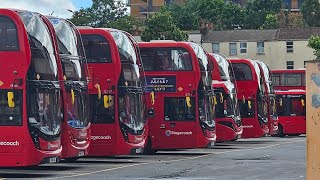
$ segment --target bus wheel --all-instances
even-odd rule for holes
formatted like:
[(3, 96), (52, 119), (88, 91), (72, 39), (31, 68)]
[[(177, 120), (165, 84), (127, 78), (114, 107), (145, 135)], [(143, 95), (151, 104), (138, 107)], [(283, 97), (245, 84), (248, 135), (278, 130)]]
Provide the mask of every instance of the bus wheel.
[(283, 132), (283, 128), (282, 125), (279, 124), (278, 127), (278, 135), (277, 133), (278, 137), (284, 137), (285, 136)]
[(157, 152), (153, 149), (152, 148), (151, 140), (152, 139), (148, 138), (147, 144), (144, 149), (143, 154), (147, 155), (151, 155), (156, 153)]
[(64, 159), (64, 162), (68, 163), (72, 163), (78, 160), (80, 158), (78, 157), (74, 157), (72, 158), (68, 158)]

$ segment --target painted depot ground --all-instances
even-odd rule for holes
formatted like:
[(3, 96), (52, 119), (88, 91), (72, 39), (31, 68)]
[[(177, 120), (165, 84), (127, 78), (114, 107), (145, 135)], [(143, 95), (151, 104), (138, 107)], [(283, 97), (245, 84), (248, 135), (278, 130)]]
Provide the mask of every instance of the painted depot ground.
[(278, 180), (300, 180), (305, 179), (306, 163), (306, 139), (304, 135), (297, 137), (287, 137), (283, 138), (271, 137), (266, 137), (254, 139), (243, 139), (233, 142), (218, 144), (213, 149), (197, 149), (170, 151), (163, 151), (159, 152), (155, 155), (143, 155), (95, 158), (83, 158), (73, 163), (48, 164), (37, 167), (6, 169), (0, 169), (0, 179), (18, 179), (22, 178), (39, 179), (104, 179), (135, 180), (164, 179), (168, 180), (175, 179), (200, 180), (212, 179), (227, 180), (261, 180), (271, 179)]

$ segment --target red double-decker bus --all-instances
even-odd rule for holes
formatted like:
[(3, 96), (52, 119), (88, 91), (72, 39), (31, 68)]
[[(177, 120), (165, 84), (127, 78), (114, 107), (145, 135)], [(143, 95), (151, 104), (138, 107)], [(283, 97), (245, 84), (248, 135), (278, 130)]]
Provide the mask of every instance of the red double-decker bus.
[(294, 89), (300, 89), (305, 90), (306, 88), (305, 69), (281, 69), (277, 70), (272, 70), (271, 76), (274, 88), (274, 90), (282, 90), (284, 91)]
[(268, 121), (269, 135), (274, 135), (278, 133), (278, 118), (276, 108), (275, 94), (274, 93), (273, 86), (270, 75), (270, 68), (266, 64), (261, 61), (256, 60), (256, 61), (258, 64), (263, 75), (263, 80), (265, 88), (267, 93), (268, 103)]
[[(212, 65), (202, 47), (194, 43), (167, 41), (156, 41), (158, 42), (139, 43), (141, 54), (146, 76), (147, 85), (156, 93), (155, 102), (151, 101), (147, 101), (149, 134), (147, 144), (145, 150), (147, 154), (153, 153), (158, 150), (207, 147), (213, 145), (216, 139), (214, 115), (214, 94), (212, 90), (212, 80), (211, 73)], [(153, 96), (153, 93), (148, 93), (146, 97)]]
[(231, 59), (232, 66), (235, 74), (236, 81), (236, 85), (238, 90), (237, 94), (242, 124), (243, 129), (242, 138), (247, 138), (260, 137), (265, 135), (269, 133), (268, 124), (268, 115), (267, 96), (265, 87), (264, 87), (261, 74), (260, 69), (257, 63), (251, 60), (243, 59)]
[(65, 19), (53, 17), (47, 17), (53, 26), (55, 30), (57, 38), (57, 43), (59, 47), (60, 62), (58, 64), (60, 66), (60, 80), (63, 94), (64, 106), (64, 120), (62, 124), (62, 145), (63, 149), (61, 158), (69, 161), (73, 161), (88, 154), (88, 150), (90, 139), (90, 125), (88, 115), (89, 102), (88, 95), (86, 72), (87, 69), (83, 46), (80, 34), (74, 25)]
[(0, 61), (2, 69), (0, 73), (1, 104), (0, 113), (0, 167), (7, 166), (7, 167), (18, 166), (28, 166), (60, 161), (59, 159), (62, 149), (60, 140), (61, 122), (63, 117), (61, 109), (62, 105), (61, 90), (58, 77), (57, 57), (57, 48), (54, 43), (55, 36), (53, 28), (45, 17), (37, 13), (19, 10), (0, 9)]
[(242, 122), (240, 116), (240, 114), (237, 97), (237, 91), (235, 85), (235, 79), (231, 64), (227, 59), (222, 56), (218, 54), (209, 54), (211, 60), (212, 60), (214, 67), (214, 72), (212, 76), (213, 78), (213, 87), (215, 92), (216, 98), (216, 110), (215, 108), (216, 116), (216, 126), (217, 142), (236, 140), (241, 137), (243, 131), (242, 126)]
[(124, 155), (129, 154), (142, 153), (145, 142), (146, 134), (145, 124), (146, 122), (144, 102), (144, 76), (137, 49), (137, 45), (132, 36), (124, 32), (113, 29), (104, 29), (84, 28), (79, 28), (83, 41), (89, 68), (89, 76), (90, 80), (89, 85), (90, 109), (91, 129), (91, 143), (89, 152), (89, 156), (101, 156)]
[(278, 136), (283, 137), (281, 136), (290, 135), (296, 135), (305, 134), (306, 132), (306, 106), (305, 102), (306, 102), (305, 90), (290, 90), (286, 91), (275, 91), (277, 108), (279, 119), (279, 129)]

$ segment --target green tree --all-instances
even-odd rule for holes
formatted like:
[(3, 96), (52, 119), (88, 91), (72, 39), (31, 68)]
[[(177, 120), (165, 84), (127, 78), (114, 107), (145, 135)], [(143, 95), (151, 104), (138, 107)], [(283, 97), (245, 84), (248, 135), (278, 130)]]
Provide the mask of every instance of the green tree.
[(115, 21), (119, 18), (123, 16), (126, 10), (125, 4), (120, 1), (110, 0), (92, 0), (93, 3), (91, 7), (87, 8), (83, 8), (78, 11), (75, 11), (73, 15), (70, 20), (76, 25), (83, 26), (102, 27), (106, 27), (111, 22)]
[(199, 29), (199, 23), (200, 19), (198, 15), (194, 10), (192, 6), (188, 3), (180, 5), (176, 4), (172, 4), (167, 6), (165, 6), (160, 10), (161, 12), (165, 11), (169, 11), (171, 15), (176, 26), (180, 28), (182, 30), (192, 30)]
[(297, 12), (291, 13), (284, 11), (282, 11), (276, 14), (276, 15), (278, 23), (278, 28), (300, 28), (304, 27), (303, 16), (302, 14)]
[(137, 19), (137, 18), (130, 16), (125, 16), (120, 18), (115, 21), (109, 23), (108, 26), (108, 27), (122, 30), (128, 32), (132, 34), (136, 34), (137, 32), (141, 32), (144, 25), (143, 21)]
[(306, 24), (307, 25), (311, 27), (319, 27), (320, 25), (320, 4), (319, 0), (304, 0), (303, 5), (302, 3), (301, 11), (303, 15), (304, 20)]
[(154, 14), (149, 18), (146, 21), (145, 25), (145, 29), (142, 34), (141, 37), (142, 41), (158, 40), (162, 39), (180, 41), (187, 41), (188, 37), (187, 33), (183, 31), (180, 30), (174, 23), (173, 19), (169, 11), (165, 11), (163, 12), (159, 12)]
[(244, 21), (245, 28), (252, 29), (257, 29), (261, 27), (264, 23), (268, 14), (275, 14), (281, 11), (282, 0), (250, 0), (249, 2), (248, 0), (247, 6), (245, 12), (245, 23)]
[(263, 29), (274, 29), (278, 27), (278, 23), (277, 16), (272, 14), (268, 14), (266, 17), (266, 19), (264, 23), (260, 28)]
[(313, 48), (314, 50), (314, 55), (316, 56), (316, 60), (320, 60), (320, 36), (316, 35), (318, 36), (311, 36), (308, 41), (308, 47)]

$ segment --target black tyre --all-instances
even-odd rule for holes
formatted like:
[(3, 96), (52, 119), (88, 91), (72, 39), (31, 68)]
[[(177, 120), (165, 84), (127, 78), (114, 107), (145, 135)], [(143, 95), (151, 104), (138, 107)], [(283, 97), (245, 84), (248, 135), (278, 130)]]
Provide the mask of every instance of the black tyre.
[(147, 155), (151, 155), (156, 153), (157, 152), (153, 149), (152, 148), (151, 140), (152, 139), (148, 138), (147, 144), (144, 149), (143, 154)]
[(278, 137), (283, 137), (286, 135), (283, 133), (283, 129), (282, 125), (279, 124), (278, 127), (278, 135), (277, 133)]

